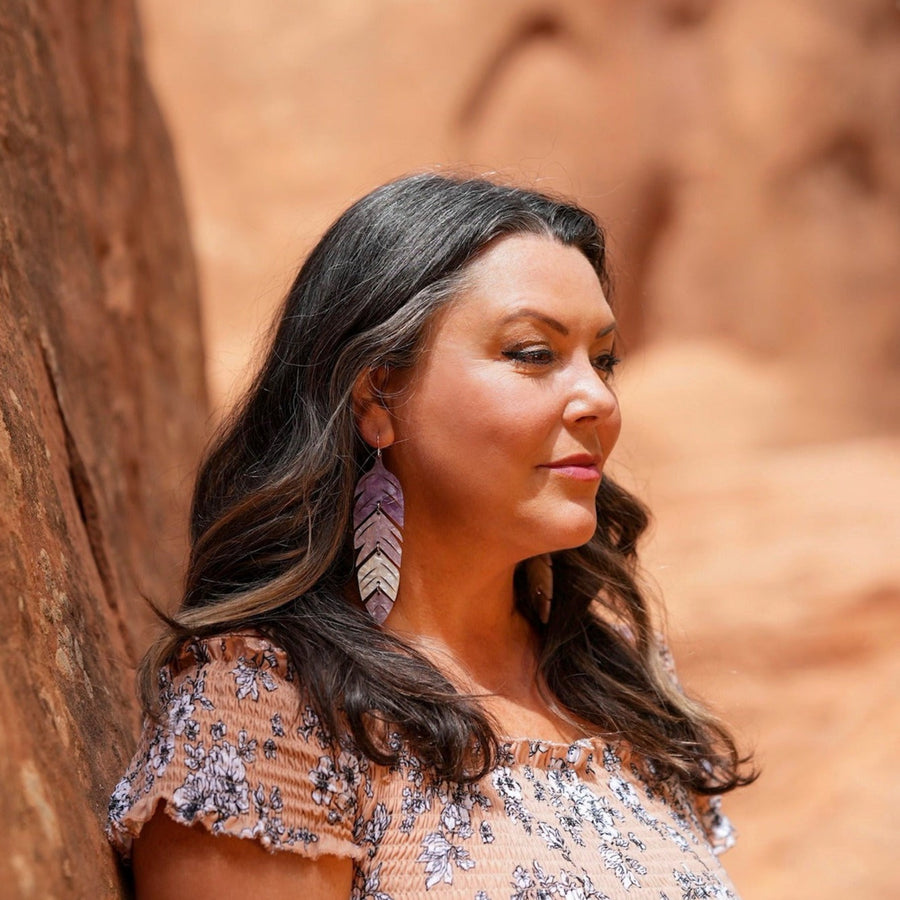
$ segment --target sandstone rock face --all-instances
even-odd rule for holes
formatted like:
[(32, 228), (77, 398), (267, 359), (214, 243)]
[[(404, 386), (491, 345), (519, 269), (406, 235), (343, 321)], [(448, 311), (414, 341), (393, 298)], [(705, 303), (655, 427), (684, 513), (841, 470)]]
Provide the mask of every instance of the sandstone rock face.
[(200, 449), (206, 406), (195, 271), (169, 141), (145, 77), (138, 21), (129, 1), (34, 4), (13, 0), (0, 10), (0, 550), (0, 779), (5, 787), (0, 798), (0, 896), (7, 898), (120, 897), (122, 893), (116, 863), (102, 833), (107, 797), (132, 750), (138, 720), (130, 667), (146, 644), (152, 619), (140, 595), (166, 605), (177, 592), (190, 472)]

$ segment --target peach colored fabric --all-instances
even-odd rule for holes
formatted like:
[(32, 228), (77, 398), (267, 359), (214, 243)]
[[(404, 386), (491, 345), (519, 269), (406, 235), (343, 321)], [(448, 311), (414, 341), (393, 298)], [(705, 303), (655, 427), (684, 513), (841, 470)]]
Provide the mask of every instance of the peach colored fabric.
[(596, 738), (565, 745), (521, 739), (505, 743), (501, 762), (479, 783), (468, 786), (438, 782), (404, 749), (399, 766), (386, 769), (358, 755), (346, 741), (335, 749), (311, 707), (305, 703), (284, 653), (259, 636), (230, 635), (187, 646), (177, 663), (159, 674), (163, 714), (159, 723), (147, 720), (136, 755), (110, 800), (109, 838), (127, 857), (132, 840), (162, 800), (169, 816), (184, 824), (201, 823), (212, 832), (258, 840), (267, 848), (308, 855), (333, 854), (354, 860), (353, 900), (421, 900), (426, 897), (480, 900), (595, 900), (643, 897), (665, 900), (737, 896), (713, 850), (730, 844), (730, 829), (715, 802), (693, 803), (679, 787), (662, 792), (650, 788), (625, 747)]

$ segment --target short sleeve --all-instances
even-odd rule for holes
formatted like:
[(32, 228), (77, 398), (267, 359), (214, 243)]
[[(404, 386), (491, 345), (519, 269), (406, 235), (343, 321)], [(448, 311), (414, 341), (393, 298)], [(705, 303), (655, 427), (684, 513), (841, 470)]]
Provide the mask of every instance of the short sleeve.
[(721, 797), (717, 795), (701, 795), (697, 794), (693, 799), (696, 812), (701, 825), (714, 854), (719, 855), (729, 849), (735, 844), (737, 835), (734, 827), (729, 818), (721, 810)]
[(368, 788), (367, 764), (351, 751), (334, 743), (300, 693), (285, 653), (260, 636), (232, 634), (188, 645), (173, 664), (159, 672), (161, 716), (146, 719), (136, 754), (110, 799), (107, 834), (119, 853), (129, 857), (132, 842), (162, 802), (169, 817), (186, 825), (200, 824), (213, 833), (255, 839), (270, 850), (287, 850), (311, 857), (328, 854), (359, 859), (365, 854), (352, 837), (362, 790)]

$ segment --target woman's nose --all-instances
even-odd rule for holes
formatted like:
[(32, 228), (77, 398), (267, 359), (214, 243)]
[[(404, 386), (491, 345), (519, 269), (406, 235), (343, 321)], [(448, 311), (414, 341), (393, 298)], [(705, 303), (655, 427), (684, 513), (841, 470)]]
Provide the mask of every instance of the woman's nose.
[(618, 400), (608, 381), (602, 377), (592, 363), (585, 366), (580, 366), (574, 371), (565, 411), (565, 416), (568, 423), (573, 424), (584, 419), (592, 419), (599, 422), (618, 416)]

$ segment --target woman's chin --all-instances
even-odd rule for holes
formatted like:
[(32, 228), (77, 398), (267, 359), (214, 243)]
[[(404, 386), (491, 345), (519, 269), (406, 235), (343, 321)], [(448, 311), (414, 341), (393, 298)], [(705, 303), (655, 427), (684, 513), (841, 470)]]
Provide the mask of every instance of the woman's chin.
[(541, 552), (552, 552), (580, 547), (589, 542), (595, 536), (597, 525), (596, 513), (586, 511), (583, 516), (571, 517), (564, 523), (560, 523), (560, 527), (553, 530), (552, 534), (546, 534), (548, 548)]

